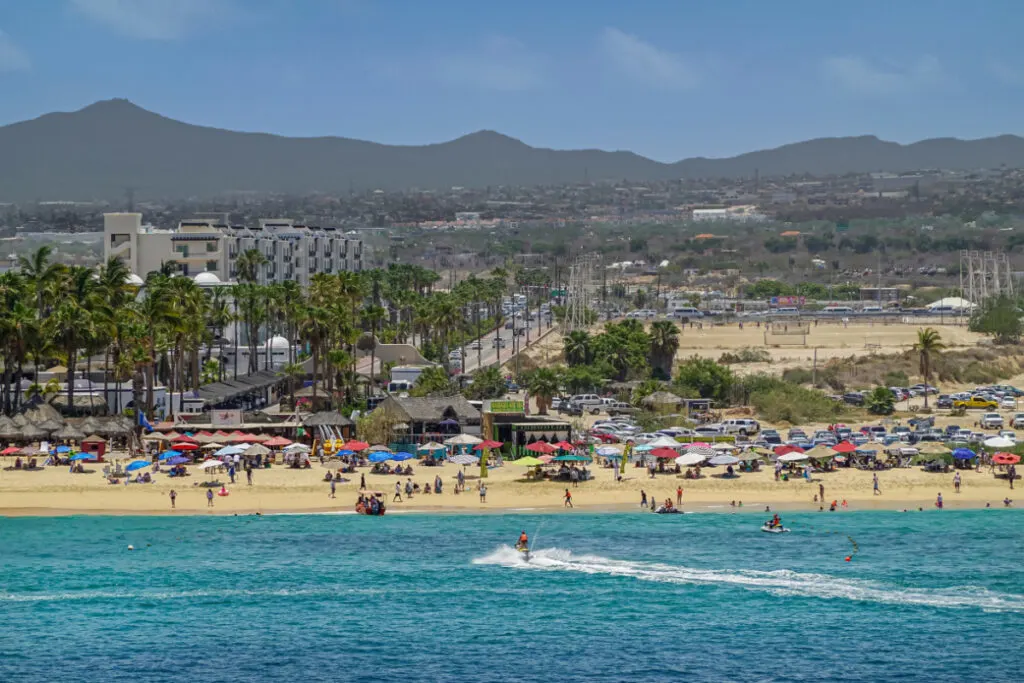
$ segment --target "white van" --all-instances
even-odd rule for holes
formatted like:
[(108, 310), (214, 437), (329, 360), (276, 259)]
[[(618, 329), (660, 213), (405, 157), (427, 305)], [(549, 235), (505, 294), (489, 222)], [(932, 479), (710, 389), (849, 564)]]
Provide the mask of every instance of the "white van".
[(571, 402), (575, 403), (581, 406), (585, 411), (597, 414), (602, 406), (602, 398), (596, 394), (582, 394), (580, 395), (576, 395), (571, 398)]
[(697, 318), (701, 318), (705, 315), (700, 310), (691, 306), (674, 306), (671, 311), (669, 317), (677, 319), (690, 318), (690, 319)]

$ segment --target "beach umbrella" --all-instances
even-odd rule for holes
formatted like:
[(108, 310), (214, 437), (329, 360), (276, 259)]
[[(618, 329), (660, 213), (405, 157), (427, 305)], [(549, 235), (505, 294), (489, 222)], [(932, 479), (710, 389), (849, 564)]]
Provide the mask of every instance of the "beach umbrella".
[(856, 447), (848, 441), (843, 441), (836, 445), (832, 447), (832, 450), (838, 453), (850, 453), (856, 451)]
[(709, 464), (716, 466), (725, 466), (738, 464), (741, 460), (735, 456), (723, 454), (724, 455), (718, 455), (708, 460)]
[(60, 453), (66, 453), (71, 452), (72, 448), (66, 445), (56, 446), (55, 452)]
[(69, 457), (69, 461), (78, 461), (90, 459), (93, 455), (86, 453), (78, 453)]
[(225, 465), (222, 461), (214, 459), (210, 459), (205, 461), (198, 466), (201, 469), (206, 470), (210, 470)]
[(542, 461), (537, 458), (530, 456), (525, 456), (527, 457), (520, 458), (512, 462), (512, 464), (528, 467), (538, 466), (544, 464)]
[(543, 455), (537, 456), (537, 459), (541, 461), (544, 464), (548, 464), (552, 462), (554, 456), (550, 454)]
[(202, 450), (208, 450), (215, 451), (220, 449), (224, 447), (224, 445), (216, 442), (211, 442), (206, 444), (201, 447)]
[(557, 449), (543, 441), (538, 441), (526, 446), (526, 450), (541, 454), (550, 454), (556, 451)]
[(721, 452), (728, 451), (733, 451), (738, 448), (733, 444), (725, 443), (717, 443), (711, 446), (712, 450)]
[(797, 446), (789, 445), (788, 444), (784, 445), (776, 446), (773, 450), (777, 456), (781, 456), (793, 453), (804, 453), (803, 449)]
[(923, 442), (918, 447), (919, 453), (924, 454), (950, 454), (950, 449), (941, 443), (935, 442)]
[(671, 437), (665, 436), (661, 436), (645, 444), (654, 448), (668, 448), (677, 449), (682, 447), (683, 445)]
[(264, 434), (246, 434), (247, 440), (251, 442), (255, 442), (262, 443), (268, 441), (272, 438), (270, 435)]
[(213, 454), (218, 457), (229, 455), (242, 454), (248, 447), (248, 445), (240, 444), (236, 445), (231, 445), (222, 447)]
[(158, 459), (162, 461), (170, 459), (176, 457), (181, 456), (181, 452), (174, 450), (168, 450), (159, 454)]
[(466, 453), (461, 453), (452, 457), (450, 460), (454, 464), (463, 466), (476, 465), (478, 462), (478, 458), (472, 454)]
[(613, 446), (603, 446), (596, 450), (597, 454), (603, 457), (621, 457), (622, 453), (621, 450)]
[(190, 458), (181, 455), (177, 455), (166, 460), (164, 464), (171, 466), (181, 465), (190, 463)]
[(823, 459), (830, 459), (835, 457), (835, 452), (830, 448), (822, 444), (812, 448), (804, 453), (808, 459), (814, 459), (818, 460)]
[(367, 450), (371, 452), (392, 452), (388, 446), (380, 444), (370, 446)]
[(483, 440), (475, 436), (463, 433), (445, 440), (443, 444), (460, 446), (462, 445), (473, 446), (481, 443)]
[(575, 448), (574, 445), (563, 440), (552, 445), (561, 450), (572, 450)]
[(369, 454), (368, 458), (369, 462), (374, 463), (379, 463), (384, 462), (392, 458), (392, 454), (388, 452), (381, 451), (379, 452), (374, 452)]
[[(504, 445), (504, 443), (491, 440), (485, 440), (478, 444), (473, 447), (473, 450), (482, 450), (500, 448)], [(573, 447), (570, 444), (569, 448)]]
[(699, 453), (692, 453), (688, 452), (680, 456), (675, 459), (676, 464), (683, 466), (691, 466), (703, 463), (707, 456)]
[(763, 453), (758, 453), (756, 449), (754, 449), (748, 452), (742, 453), (737, 456), (740, 461), (746, 462), (758, 460), (765, 457)]
[(1014, 440), (1001, 436), (995, 436), (984, 440), (984, 445), (989, 448), (996, 448), (1000, 449), (1013, 448), (1016, 443)]
[(249, 456), (255, 456), (259, 455), (262, 456), (269, 455), (271, 451), (265, 446), (261, 444), (254, 444), (245, 449), (242, 454)]
[(649, 454), (654, 457), (660, 459), (673, 459), (679, 457), (678, 452), (671, 448), (663, 447), (652, 449)]
[(340, 450), (335, 452), (335, 455), (340, 456), (350, 456), (355, 454), (354, 451), (346, 450)]
[(0, 451), (0, 455), (11, 455), (19, 452), (21, 450), (17, 447), (13, 446), (10, 446)]
[(370, 447), (368, 443), (356, 440), (352, 440), (345, 443), (342, 448), (353, 451), (358, 452), (365, 450)]
[(196, 439), (191, 436), (187, 434), (183, 434), (174, 439), (174, 443), (184, 443), (197, 444), (199, 443)]
[(132, 462), (125, 466), (125, 471), (130, 472), (142, 469), (152, 464), (148, 461), (142, 460), (138, 460)]
[[(399, 461), (399, 462), (408, 460), (416, 457), (414, 454), (407, 452), (402, 451), (397, 453), (392, 454), (392, 460)], [(377, 452), (382, 452), (381, 450)]]
[(299, 443), (293, 443), (283, 449), (286, 451), (291, 452), (301, 451), (304, 452), (308, 452), (311, 450), (309, 446), (305, 444)]
[(633, 448), (633, 452), (638, 453), (646, 453), (651, 451), (655, 449), (656, 447), (649, 444), (641, 444)]
[(430, 453), (441, 451), (445, 451), (448, 449), (445, 445), (432, 441), (425, 444), (420, 445), (417, 449), (419, 451)]
[(587, 455), (565, 454), (563, 455), (556, 456), (551, 459), (552, 462), (588, 462), (592, 459)]
[(968, 460), (976, 457), (976, 453), (968, 448), (958, 448), (954, 450), (953, 449), (952, 454), (953, 458), (959, 460)]
[(197, 450), (201, 447), (197, 443), (191, 442), (185, 442), (177, 441), (172, 444), (172, 449), (180, 451), (192, 451)]
[(293, 441), (281, 436), (275, 436), (262, 443), (265, 446), (271, 448), (282, 448), (291, 445)]
[(1013, 465), (1019, 463), (1022, 458), (1018, 455), (1001, 452), (993, 455), (992, 458), (992, 463), (998, 465)]
[(713, 457), (718, 454), (714, 449), (708, 446), (691, 446), (685, 450), (687, 454), (698, 454), (707, 458)]

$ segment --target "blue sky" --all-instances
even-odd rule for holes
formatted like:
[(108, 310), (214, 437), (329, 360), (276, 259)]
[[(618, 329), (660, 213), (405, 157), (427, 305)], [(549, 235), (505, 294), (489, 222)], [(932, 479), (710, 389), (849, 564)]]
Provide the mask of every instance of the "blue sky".
[(338, 135), (392, 143), (436, 143), (479, 129), (493, 129), (544, 147), (627, 149), (661, 160), (734, 154), (819, 136), (873, 134), (902, 143), (937, 136), (975, 137), (1024, 132), (1024, 45), (1024, 3), (1004, 0), (908, 2), (865, 0), (859, 2), (700, 0), (562, 0), (502, 2), (445, 0), (0, 0), (0, 124), (59, 110), (74, 110), (102, 98), (123, 97), (173, 118), (217, 127), (295, 135)]

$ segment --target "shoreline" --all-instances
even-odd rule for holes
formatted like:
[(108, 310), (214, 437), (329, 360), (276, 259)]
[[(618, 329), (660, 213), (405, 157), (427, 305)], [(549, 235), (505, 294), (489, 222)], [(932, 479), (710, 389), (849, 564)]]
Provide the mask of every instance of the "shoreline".
[[(212, 517), (259, 516), (358, 516), (353, 509), (332, 507), (265, 508), (255, 507), (200, 509), (183, 508), (175, 510), (39, 507), (0, 508), (0, 519), (75, 517)], [(389, 507), (387, 516), (422, 515), (538, 515), (583, 513), (590, 514), (621, 514), (631, 512), (638, 514), (656, 514), (647, 509), (640, 509), (638, 505), (597, 503), (567, 509), (558, 505), (537, 506), (508, 505), (473, 508), (464, 506), (427, 506)], [(917, 501), (892, 499), (865, 505), (863, 501), (852, 501), (847, 509), (840, 508), (830, 513), (827, 507), (823, 510), (812, 504), (805, 504), (794, 501), (769, 503), (772, 512), (837, 514), (855, 512), (917, 512), (938, 511), (934, 505), (925, 505)], [(685, 500), (681, 509), (684, 514), (728, 514), (765, 515), (764, 503), (753, 503), (733, 508), (729, 504), (705, 503), (686, 504)], [(961, 503), (947, 500), (943, 510), (1015, 509), (1003, 507), (1001, 499), (986, 508), (985, 502), (966, 500)]]

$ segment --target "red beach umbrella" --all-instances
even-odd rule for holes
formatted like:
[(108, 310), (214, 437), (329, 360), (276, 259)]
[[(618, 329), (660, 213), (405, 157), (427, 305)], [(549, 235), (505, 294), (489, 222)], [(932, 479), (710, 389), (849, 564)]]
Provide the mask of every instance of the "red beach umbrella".
[(831, 448), (834, 451), (840, 453), (850, 453), (856, 451), (856, 446), (847, 441), (844, 441)]
[(574, 450), (574, 445), (565, 441), (560, 441), (553, 445), (562, 450)]
[(799, 453), (803, 453), (805, 451), (801, 448), (796, 446), (788, 445), (782, 445), (774, 448), (773, 450), (775, 454), (779, 456), (795, 452)]
[(1022, 457), (1010, 453), (1000, 452), (992, 455), (992, 462), (997, 465), (1013, 465), (1019, 463)]
[(200, 447), (197, 443), (187, 442), (175, 442), (173, 446), (172, 445), (172, 450), (179, 451), (191, 451), (196, 450)]
[(284, 437), (279, 436), (275, 436), (262, 443), (265, 447), (284, 447), (290, 445), (292, 441)]
[(473, 447), (473, 450), (481, 451), (487, 449), (492, 449), (501, 448), (504, 444), (501, 442), (490, 440), (486, 440)]
[(347, 442), (343, 445), (342, 450), (350, 450), (356, 452), (365, 450), (370, 447), (368, 443), (356, 440), (351, 441)]
[(652, 450), (649, 454), (660, 459), (670, 459), (679, 457), (679, 453), (675, 450), (667, 447), (663, 447)]
[(550, 454), (556, 451), (556, 448), (545, 442), (541, 441), (536, 442), (528, 445), (526, 449), (535, 453), (544, 454)]

